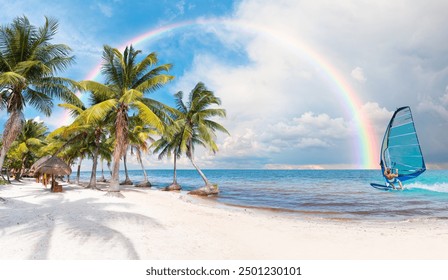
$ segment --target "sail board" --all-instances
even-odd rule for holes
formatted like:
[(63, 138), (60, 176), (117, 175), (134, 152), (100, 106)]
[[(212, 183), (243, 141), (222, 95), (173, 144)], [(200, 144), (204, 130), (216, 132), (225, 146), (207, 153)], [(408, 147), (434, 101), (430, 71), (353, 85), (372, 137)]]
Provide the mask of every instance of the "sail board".
[(398, 169), (399, 174), (398, 179), (403, 181), (415, 178), (424, 172), (426, 168), (420, 145), (415, 128), (413, 119), (410, 107), (406, 106), (397, 109), (393, 115), (387, 127), (383, 140), (380, 155), (380, 163), (383, 176), (386, 168)]

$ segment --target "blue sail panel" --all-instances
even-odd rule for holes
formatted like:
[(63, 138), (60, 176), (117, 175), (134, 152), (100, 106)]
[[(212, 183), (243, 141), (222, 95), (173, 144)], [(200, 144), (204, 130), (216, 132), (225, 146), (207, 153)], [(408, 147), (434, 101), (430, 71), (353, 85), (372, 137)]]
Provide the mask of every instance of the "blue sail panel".
[(381, 151), (381, 165), (383, 173), (386, 168), (398, 169), (399, 175), (399, 179), (403, 181), (417, 177), (426, 170), (424, 159), (422, 154), (410, 108), (408, 107), (403, 107), (396, 110), (386, 130), (383, 140)]

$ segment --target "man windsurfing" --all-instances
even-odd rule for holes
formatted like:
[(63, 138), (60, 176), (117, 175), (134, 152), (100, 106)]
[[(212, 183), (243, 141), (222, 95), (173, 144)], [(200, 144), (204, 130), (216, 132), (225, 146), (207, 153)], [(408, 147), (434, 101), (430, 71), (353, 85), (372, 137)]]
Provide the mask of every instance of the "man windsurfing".
[(392, 173), (390, 168), (388, 167), (387, 167), (384, 173), (384, 175), (386, 179), (388, 184), (389, 184), (394, 188), (392, 189), (396, 189), (395, 185), (394, 184), (398, 182), (400, 187), (400, 189), (404, 189), (403, 188), (401, 181), (398, 178), (398, 169), (396, 169), (396, 173)]

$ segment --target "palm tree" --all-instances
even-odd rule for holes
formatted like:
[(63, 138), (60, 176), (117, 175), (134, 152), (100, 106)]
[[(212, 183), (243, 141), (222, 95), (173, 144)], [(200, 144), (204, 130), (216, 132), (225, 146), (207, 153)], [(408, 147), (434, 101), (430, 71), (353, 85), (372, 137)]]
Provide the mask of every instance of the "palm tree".
[(125, 151), (123, 155), (123, 162), (125, 174), (125, 179), (124, 181), (119, 184), (121, 185), (133, 185), (133, 183), (130, 179), (127, 167), (127, 151)]
[(181, 157), (182, 153), (180, 148), (182, 137), (181, 139), (181, 135), (179, 125), (184, 123), (182, 119), (179, 119), (166, 129), (164, 135), (159, 139), (152, 144), (151, 147), (154, 147), (154, 153), (158, 153), (158, 159), (161, 160), (164, 156), (171, 157), (173, 154), (174, 161), (173, 176), (173, 180), (172, 184), (164, 188), (165, 191), (174, 191), (181, 190), (181, 186), (177, 183), (177, 165), (176, 167), (177, 160)]
[(222, 104), (220, 100), (213, 92), (208, 90), (203, 83), (199, 82), (190, 93), (187, 103), (183, 103), (183, 93), (179, 92), (175, 95), (175, 99), (180, 116), (178, 122), (179, 128), (180, 146), (179, 144), (180, 151), (185, 152), (187, 156), (204, 181), (205, 186), (190, 192), (190, 194), (203, 195), (217, 194), (219, 191), (218, 186), (211, 184), (204, 174), (199, 168), (195, 162), (194, 157), (194, 151), (195, 145), (200, 145), (208, 149), (214, 153), (219, 149), (215, 142), (216, 136), (215, 131), (220, 131), (229, 134), (227, 130), (220, 124), (212, 120), (213, 117), (225, 117), (226, 113), (224, 109), (218, 108), (211, 108), (210, 106)]
[(58, 98), (70, 103), (77, 104), (79, 100), (69, 87), (74, 87), (76, 83), (68, 79), (55, 77), (58, 71), (65, 70), (75, 59), (69, 55), (71, 49), (63, 44), (51, 44), (50, 42), (57, 31), (58, 25), (57, 20), (45, 17), (45, 24), (39, 28), (32, 26), (26, 17), (22, 16), (14, 19), (12, 24), (0, 27), (0, 103), (1, 110), (5, 108), (9, 116), (4, 129), (2, 140), (2, 148), (0, 154), (0, 170), (2, 170), (5, 157), (12, 143), (20, 132), (23, 122), (23, 110), (27, 104), (32, 106), (47, 116), (51, 114), (53, 104), (52, 99)]
[(129, 127), (129, 114), (131, 110), (135, 111), (137, 116), (145, 123), (149, 124), (159, 132), (163, 132), (164, 128), (163, 118), (158, 115), (159, 109), (164, 108), (163, 104), (143, 96), (161, 87), (175, 77), (162, 73), (168, 71), (171, 67), (170, 63), (151, 68), (158, 63), (157, 55), (152, 53), (143, 58), (140, 62), (137, 62), (137, 56), (142, 52), (131, 47), (126, 47), (123, 53), (116, 49), (106, 45), (103, 52), (103, 60), (102, 73), (105, 78), (105, 85), (94, 81), (85, 81), (80, 83), (86, 91), (90, 91), (95, 98), (101, 102), (84, 111), (80, 116), (85, 122), (97, 119), (103, 119), (106, 117), (114, 122), (114, 127), (112, 133), (115, 138), (113, 157), (113, 164), (112, 177), (109, 190), (108, 195), (121, 196), (119, 184), (119, 174), (120, 158), (122, 158), (127, 150), (129, 141), (128, 133)]
[[(75, 134), (74, 136), (78, 135), (82, 133), (84, 137), (79, 143), (73, 143), (79, 151), (85, 150), (84, 151), (91, 155), (93, 161), (90, 181), (87, 187), (93, 189), (97, 189), (96, 184), (96, 174), (98, 163), (98, 158), (102, 149), (107, 149), (104, 144), (107, 140), (108, 130), (108, 120), (104, 119), (92, 119), (86, 123), (84, 118), (79, 116), (87, 109), (83, 106), (79, 107), (71, 104), (59, 104), (59, 106), (69, 110), (72, 116), (77, 118), (64, 130), (65, 134)], [(80, 154), (80, 162), (82, 161), (84, 154)], [(80, 163), (78, 166), (78, 175), (80, 168)], [(78, 147), (81, 142), (82, 146)]]
[(18, 180), (21, 178), (26, 169), (31, 167), (32, 163), (33, 163), (39, 158), (39, 154), (40, 148), (46, 144), (45, 140), (48, 128), (44, 124), (43, 122), (39, 122), (31, 119), (25, 121), (21, 131), (16, 139), (12, 144), (10, 149), (8, 153), (7, 162), (9, 167), (14, 167), (15, 171), (15, 179)]
[(74, 164), (75, 160), (78, 159), (77, 182), (79, 184), (80, 171), (81, 165), (83, 159), (88, 156), (89, 151), (91, 150), (88, 131), (83, 127), (76, 127), (72, 126), (63, 126), (58, 128), (53, 131), (48, 135), (46, 140), (48, 145), (42, 149), (43, 154), (57, 155), (66, 161), (70, 165)]
[(129, 136), (129, 142), (131, 149), (131, 154), (135, 153), (138, 161), (142, 169), (144, 177), (144, 181), (139, 183), (137, 186), (140, 187), (151, 187), (151, 183), (149, 182), (147, 174), (145, 168), (143, 164), (142, 156), (142, 152), (146, 154), (149, 150), (148, 140), (152, 142), (155, 140), (152, 137), (153, 134), (155, 134), (155, 130), (151, 127), (143, 123), (140, 118), (134, 116), (130, 118), (130, 128), (128, 136)]

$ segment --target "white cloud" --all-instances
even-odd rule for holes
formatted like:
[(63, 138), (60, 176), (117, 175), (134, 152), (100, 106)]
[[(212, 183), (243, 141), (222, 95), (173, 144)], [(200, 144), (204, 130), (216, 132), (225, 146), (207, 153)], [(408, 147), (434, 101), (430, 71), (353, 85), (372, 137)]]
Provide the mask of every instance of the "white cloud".
[(183, 15), (185, 11), (185, 4), (186, 4), (184, 0), (179, 1), (176, 5), (175, 5), (178, 10), (179, 15)]
[(440, 99), (443, 105), (448, 105), (448, 85), (445, 90), (445, 93)]
[(351, 71), (351, 76), (356, 80), (360, 82), (365, 82), (366, 80), (363, 69), (359, 67), (357, 67)]
[(295, 146), (295, 147), (303, 149), (306, 148), (323, 148), (331, 146), (325, 141), (319, 138), (301, 138)]
[(237, 131), (224, 139), (223, 143), (219, 145), (219, 155), (224, 157), (241, 158), (248, 157), (252, 157), (256, 155), (260, 156), (264, 156), (269, 153), (274, 152), (279, 152), (280, 148), (276, 146), (269, 145), (269, 143), (264, 143), (259, 132), (255, 133), (253, 129), (247, 128), (242, 128), (241, 132)]
[(438, 115), (440, 117), (445, 120), (448, 120), (448, 92), (445, 93), (445, 94), (438, 98), (438, 101), (433, 101), (431, 97), (430, 99), (429, 97), (424, 100), (418, 105), (417, 109), (422, 111), (423, 112), (429, 112), (429, 113)]
[(41, 123), (44, 121), (42, 120), (41, 120), (40, 116), (36, 116), (33, 120), (34, 122)]
[(97, 4), (99, 9), (101, 13), (107, 17), (109, 17), (109, 18), (113, 16), (113, 8), (109, 5), (107, 5), (103, 3), (99, 3)]
[(378, 138), (382, 137), (386, 129), (386, 127), (390, 120), (396, 108), (391, 111), (385, 108), (381, 108), (377, 102), (368, 102), (362, 106), (360, 110), (364, 116), (368, 116), (368, 118)]
[(331, 119), (327, 114), (322, 114), (316, 115), (311, 112), (307, 112), (298, 117), (296, 117), (291, 120), (283, 121), (269, 126), (269, 132), (277, 138), (283, 139), (284, 141), (288, 141), (290, 145), (298, 148), (321, 147), (319, 148), (334, 146), (334, 140), (346, 139), (353, 133), (349, 123), (345, 122), (342, 118)]

